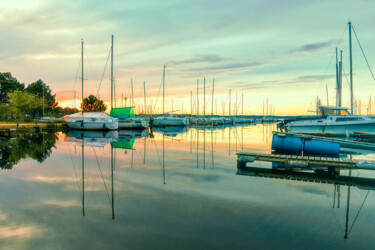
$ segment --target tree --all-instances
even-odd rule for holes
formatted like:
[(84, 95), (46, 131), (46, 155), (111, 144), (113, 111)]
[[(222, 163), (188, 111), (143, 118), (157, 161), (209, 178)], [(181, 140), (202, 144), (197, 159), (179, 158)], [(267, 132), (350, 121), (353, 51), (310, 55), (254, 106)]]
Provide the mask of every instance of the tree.
[(0, 102), (7, 103), (9, 102), (9, 98), (8, 94), (16, 90), (23, 90), (24, 88), (24, 84), (19, 82), (18, 82), (16, 78), (12, 76), (10, 72), (6, 72), (4, 73), (0, 73)]
[(63, 110), (63, 114), (66, 115), (68, 115), (79, 112), (80, 111), (76, 108), (65, 107)]
[(107, 107), (108, 106), (104, 104), (103, 100), (98, 99), (98, 98), (93, 95), (89, 95), (89, 96), (83, 99), (83, 103), (81, 105), (81, 110), (83, 104), (83, 110), (84, 112), (91, 111), (99, 111), (103, 112), (106, 111)]
[(42, 100), (29, 93), (17, 90), (9, 94), (10, 101), (8, 110), (8, 114), (13, 118), (19, 118), (24, 119), (28, 117), (34, 108), (35, 109), (40, 108), (42, 105)]
[[(43, 95), (44, 97), (44, 108), (46, 113), (51, 113), (58, 105), (58, 104), (55, 99), (56, 95), (52, 95), (52, 91), (49, 86), (44, 83), (41, 79), (40, 79), (35, 82), (32, 83), (26, 87), (25, 91), (37, 97), (43, 101)], [(43, 112), (43, 107), (42, 107), (35, 111), (38, 112), (41, 116)]]

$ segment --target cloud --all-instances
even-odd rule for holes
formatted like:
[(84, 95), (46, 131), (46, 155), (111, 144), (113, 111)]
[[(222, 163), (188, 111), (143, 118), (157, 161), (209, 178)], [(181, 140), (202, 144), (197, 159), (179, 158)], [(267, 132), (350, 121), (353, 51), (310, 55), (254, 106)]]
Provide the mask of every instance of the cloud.
[(241, 83), (236, 86), (241, 87), (245, 87), (242, 89), (246, 90), (265, 89), (277, 87), (278, 88), (294, 86), (305, 88), (307, 86), (300, 84), (303, 83), (316, 82), (320, 82), (324, 79), (330, 79), (335, 78), (334, 74), (330, 75), (309, 75), (299, 76), (295, 78), (286, 79), (280, 80), (271, 80), (263, 81), (259, 83), (254, 83), (244, 82), (242, 85)]
[(217, 55), (211, 54), (208, 54), (204, 55), (196, 55), (190, 58), (183, 60), (174, 61), (170, 61), (167, 65), (169, 64), (174, 65), (192, 64), (197, 63), (203, 63), (216, 62), (220, 62), (226, 60), (226, 58)]
[(231, 71), (235, 70), (251, 68), (256, 67), (264, 65), (263, 64), (259, 62), (252, 62), (248, 63), (236, 63), (219, 65), (215, 66), (201, 67), (191, 68), (187, 70), (194, 71), (213, 71), (224, 70)]
[(305, 52), (314, 51), (330, 46), (332, 43), (332, 41), (328, 41), (328, 42), (319, 43), (307, 44), (300, 47), (296, 49), (289, 51), (290, 52)]
[(1, 226), (0, 229), (0, 239), (14, 238), (18, 238), (29, 239), (34, 237), (42, 232), (43, 231), (34, 226), (29, 226), (22, 225), (18, 226)]

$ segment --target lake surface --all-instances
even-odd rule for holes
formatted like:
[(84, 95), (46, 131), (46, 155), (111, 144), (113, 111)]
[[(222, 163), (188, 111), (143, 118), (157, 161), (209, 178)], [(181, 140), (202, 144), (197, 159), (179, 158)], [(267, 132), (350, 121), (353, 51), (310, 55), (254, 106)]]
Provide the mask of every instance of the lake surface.
[[(260, 124), (238, 127), (230, 127), (213, 130), (188, 128), (177, 130), (154, 129), (153, 133), (125, 131), (106, 133), (97, 132), (89, 133), (74, 132), (51, 134), (27, 134), (11, 140), (0, 139), (1, 152), (0, 163), (0, 248), (5, 249), (253, 249), (373, 249), (375, 245), (373, 234), (375, 227), (375, 197), (371, 187), (362, 187), (298, 181), (290, 179), (261, 177), (237, 174), (236, 152), (245, 151), (271, 153), (272, 132), (277, 126)], [(341, 175), (357, 177), (375, 178), (375, 172), (341, 170)], [(247, 166), (270, 169), (271, 163), (255, 162)], [(368, 152), (364, 155), (356, 154), (350, 157), (375, 160), (375, 155)]]

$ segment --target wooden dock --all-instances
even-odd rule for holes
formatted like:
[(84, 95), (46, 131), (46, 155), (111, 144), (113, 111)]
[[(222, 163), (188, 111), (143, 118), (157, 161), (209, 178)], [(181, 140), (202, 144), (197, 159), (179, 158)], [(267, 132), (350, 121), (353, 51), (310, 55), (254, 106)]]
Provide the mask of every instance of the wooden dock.
[(347, 148), (357, 149), (368, 150), (375, 150), (375, 144), (373, 143), (365, 142), (361, 141), (357, 141), (342, 139), (330, 137), (326, 137), (318, 136), (303, 134), (294, 133), (282, 132), (273, 131), (274, 136), (275, 135), (287, 137), (295, 137), (309, 139), (316, 139), (324, 141), (331, 142), (339, 143), (340, 147)]
[(263, 154), (247, 152), (238, 152), (237, 155), (237, 166), (239, 169), (245, 167), (247, 162), (257, 161), (274, 162), (284, 163), (297, 168), (308, 168), (312, 165), (316, 166), (333, 167), (359, 169), (364, 169), (375, 170), (375, 161), (362, 161), (344, 158), (323, 157), (317, 156), (285, 155), (287, 154)]
[(339, 173), (333, 174), (332, 172), (326, 171), (309, 172), (303, 171), (304, 172), (296, 171), (286, 171), (275, 169), (270, 169), (254, 167), (246, 167), (237, 170), (237, 175), (242, 175), (254, 177), (258, 177), (280, 179), (296, 181), (305, 182), (321, 183), (351, 186), (356, 186), (363, 189), (375, 189), (375, 179), (369, 178), (358, 177), (348, 176), (340, 176)]

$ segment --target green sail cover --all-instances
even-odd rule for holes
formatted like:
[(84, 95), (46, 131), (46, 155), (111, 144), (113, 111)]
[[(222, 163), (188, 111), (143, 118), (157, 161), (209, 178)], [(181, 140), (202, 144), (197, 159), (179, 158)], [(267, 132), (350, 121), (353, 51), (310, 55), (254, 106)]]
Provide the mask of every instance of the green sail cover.
[(123, 108), (113, 108), (110, 113), (110, 116), (116, 118), (134, 118), (136, 117), (132, 109), (132, 107), (125, 107)]
[(113, 148), (128, 149), (132, 149), (135, 139), (127, 139), (123, 140), (121, 139), (118, 141), (112, 142), (111, 144)]

